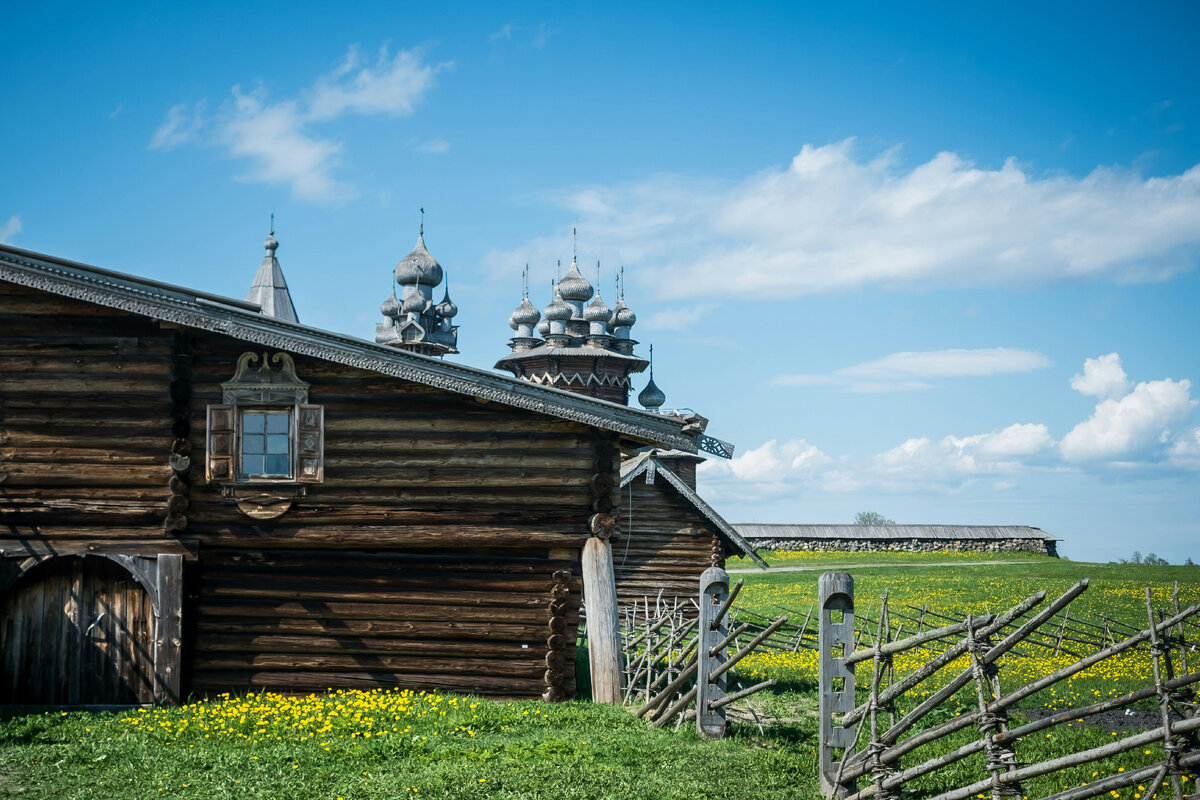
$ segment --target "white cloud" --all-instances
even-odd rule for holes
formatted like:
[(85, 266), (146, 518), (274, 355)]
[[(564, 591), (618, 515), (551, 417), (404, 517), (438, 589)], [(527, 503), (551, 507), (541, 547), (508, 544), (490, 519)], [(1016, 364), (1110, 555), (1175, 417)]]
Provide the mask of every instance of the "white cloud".
[(496, 31), (489, 35), (489, 42), (496, 42), (500, 40), (507, 40), (511, 39), (515, 26), (513, 22), (508, 22)]
[(206, 100), (202, 99), (190, 107), (186, 104), (178, 104), (170, 108), (163, 122), (155, 132), (148, 146), (149, 149), (169, 150), (184, 144), (197, 141), (205, 119)]
[[(1045, 423), (1018, 423), (990, 432), (965, 436), (913, 437), (886, 451), (864, 458), (830, 456), (804, 439), (772, 440), (729, 461), (708, 461), (700, 467), (705, 490), (717, 498), (766, 499), (806, 489), (828, 492), (880, 491), (885, 492), (954, 492), (988, 478), (994, 491), (1015, 489), (1019, 475), (1038, 472), (1119, 469), (1124, 475), (1143, 470), (1147, 475), (1169, 470), (1200, 471), (1200, 429), (1192, 419), (1200, 401), (1190, 399), (1190, 381), (1165, 379), (1139, 383), (1122, 396), (1109, 396), (1125, 378), (1118, 353), (1086, 360), (1083, 374), (1071, 378), (1072, 388), (1103, 396), (1092, 415), (1056, 442)], [(926, 365), (912, 369), (922, 375), (951, 369), (952, 362), (916, 360), (907, 363)], [(834, 381), (832, 376), (809, 376), (815, 381)], [(874, 363), (894, 363), (884, 358)]]
[(688, 329), (716, 307), (714, 303), (701, 303), (684, 307), (658, 309), (639, 321), (639, 327), (648, 330), (677, 331)]
[(935, 351), (895, 353), (882, 358), (839, 369), (829, 374), (786, 374), (775, 377), (771, 382), (777, 385), (802, 386), (831, 385), (857, 392), (874, 392), (930, 389), (933, 385), (922, 379), (954, 377), (975, 377), (1028, 372), (1049, 366), (1050, 362), (1046, 355), (1033, 351), (1001, 347), (986, 349), (950, 349)]
[(15, 236), (21, 232), (23, 226), (19, 215), (13, 215), (2, 225), (0, 225), (0, 243), (10, 243)]
[(301, 115), (294, 100), (271, 104), (265, 102), (265, 92), (243, 93), (239, 87), (234, 87), (234, 111), (222, 124), (220, 136), (231, 155), (250, 158), (249, 170), (239, 175), (241, 179), (275, 184), (282, 183), (290, 184), (293, 194), (299, 199), (317, 202), (330, 202), (345, 199), (352, 195), (350, 187), (340, 184), (331, 176), (341, 146), (335, 142), (315, 138), (306, 134)]
[(539, 26), (536, 34), (531, 44), (533, 48), (538, 49), (543, 48), (550, 38), (558, 32), (558, 28), (551, 28), (548, 24), (543, 22)]
[[(1022, 285), (1086, 278), (1126, 282), (1160, 280), (1195, 267), (1200, 250), (1200, 164), (1179, 175), (1144, 178), (1132, 170), (1098, 167), (1083, 178), (1061, 175), (1038, 177), (1012, 158), (996, 169), (979, 168), (955, 153), (943, 153), (913, 168), (902, 164), (896, 149), (870, 159), (856, 155), (852, 139), (819, 147), (805, 145), (788, 166), (769, 168), (733, 183), (658, 175), (630, 183), (586, 187), (558, 197), (557, 202), (572, 212), (580, 227), (613, 252), (597, 254), (609, 261), (618, 253), (663, 297), (709, 297), (716, 293), (784, 297), (874, 285), (909, 288)], [(536, 242), (496, 257), (515, 270), (539, 250)]]
[[(339, 202), (354, 195), (354, 189), (333, 177), (343, 147), (337, 141), (313, 132), (312, 128), (349, 114), (407, 116), (435, 84), (436, 74), (451, 64), (427, 64), (420, 49), (401, 51), (392, 56), (382, 47), (373, 65), (364, 63), (355, 47), (350, 47), (343, 61), (331, 73), (318, 77), (313, 86), (296, 97), (272, 101), (263, 87), (247, 92), (234, 85), (231, 100), (223, 105), (210, 126), (203, 99), (190, 108), (183, 104), (172, 107), (149, 143), (151, 149), (169, 149), (189, 143), (223, 147), (232, 157), (248, 159), (249, 167), (237, 177), (243, 180), (289, 185), (296, 198), (317, 203)], [(443, 147), (428, 152), (445, 152), (449, 145), (437, 139), (428, 146)]]
[(1122, 397), (1102, 400), (1088, 419), (1080, 423), (1064, 436), (1060, 445), (1063, 458), (1071, 462), (1134, 460), (1152, 457), (1155, 451), (1170, 445), (1181, 433), (1198, 402), (1190, 398), (1190, 381), (1165, 379), (1137, 384), (1130, 393)]
[(1071, 387), (1084, 395), (1096, 397), (1102, 400), (1122, 397), (1129, 391), (1129, 383), (1118, 353), (1111, 353), (1100, 357), (1086, 359), (1083, 373), (1074, 375), (1070, 382)]
[(450, 148), (450, 143), (442, 138), (438, 137), (433, 139), (424, 141), (418, 140), (410, 140), (409, 145), (414, 151), (438, 155), (443, 155), (449, 152)]
[(364, 66), (356, 47), (351, 47), (342, 63), (330, 74), (319, 78), (309, 94), (307, 118), (311, 120), (326, 120), (336, 118), (347, 112), (365, 115), (379, 114), (398, 115), (411, 114), (415, 105), (434, 84), (436, 74), (450, 64), (432, 65), (424, 63), (419, 49), (398, 52), (394, 57), (389, 57), (387, 47), (381, 48), (374, 66)]

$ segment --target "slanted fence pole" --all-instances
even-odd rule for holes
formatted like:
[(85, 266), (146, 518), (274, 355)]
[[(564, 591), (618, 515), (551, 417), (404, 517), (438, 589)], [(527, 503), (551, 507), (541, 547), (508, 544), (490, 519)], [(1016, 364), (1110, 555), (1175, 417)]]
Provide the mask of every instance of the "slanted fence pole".
[(825, 798), (843, 798), (856, 790), (856, 781), (841, 782), (840, 763), (850, 756), (855, 742), (855, 731), (845, 729), (833, 715), (841, 716), (853, 710), (855, 704), (854, 667), (843, 664), (845, 657), (851, 654), (855, 636), (853, 578), (847, 572), (829, 572), (820, 575), (818, 591), (819, 623), (818, 649), (819, 661), (820, 770), (820, 791)]

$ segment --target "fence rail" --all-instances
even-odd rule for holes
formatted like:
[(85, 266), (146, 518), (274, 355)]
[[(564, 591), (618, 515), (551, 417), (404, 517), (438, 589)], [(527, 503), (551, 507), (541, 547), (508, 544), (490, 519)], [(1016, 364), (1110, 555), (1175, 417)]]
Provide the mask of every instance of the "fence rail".
[[(846, 800), (893, 800), (902, 796), (932, 800), (964, 800), (983, 794), (996, 799), (1028, 796), (1027, 781), (1160, 743), (1164, 754), (1158, 762), (1045, 796), (1045, 800), (1081, 800), (1144, 784), (1143, 800), (1152, 800), (1165, 783), (1176, 800), (1183, 799), (1183, 776), (1195, 777), (1200, 766), (1196, 690), (1200, 673), (1190, 671), (1188, 653), (1196, 648), (1199, 605), (1180, 610), (1177, 586), (1168, 609), (1154, 609), (1150, 589), (1145, 590), (1147, 625), (1141, 629), (1105, 617), (1102, 623), (1070, 616), (1068, 607), (1089, 585), (1084, 579), (1050, 602), (1041, 591), (1001, 614), (956, 618), (907, 605), (895, 614), (884, 594), (871, 633), (854, 616), (853, 580), (847, 573), (825, 573), (819, 583), (821, 790), (825, 797)], [(1063, 710), (1013, 727), (1008, 713), (1035, 695), (1103, 661), (1136, 650), (1150, 653), (1154, 683), (1119, 697)], [(1022, 740), (1058, 726), (1149, 701), (1156, 702), (1158, 726), (1099, 746), (1026, 764), (1017, 753)], [(1075, 662), (1006, 692), (1000, 677), (1008, 656), (1031, 652), (1034, 647), (1075, 658)], [(933, 654), (911, 674), (897, 677), (893, 657), (919, 647)], [(958, 786), (952, 767), (981, 753), (985, 764), (974, 780)], [(939, 722), (934, 713), (969, 688), (972, 710)], [(871, 663), (863, 701), (856, 705), (855, 665)], [(899, 701), (924, 683), (936, 687), (906, 712)], [(914, 787), (914, 782), (935, 774), (941, 777), (939, 793)], [(973, 727), (977, 738), (954, 747), (948, 737)], [(916, 633), (900, 638), (904, 621), (915, 625)], [(914, 764), (902, 764), (920, 751), (923, 757)], [(892, 616), (902, 619), (893, 638)], [(955, 668), (955, 662), (966, 657), (967, 668)], [(921, 630), (927, 623), (940, 622), (937, 628)]]

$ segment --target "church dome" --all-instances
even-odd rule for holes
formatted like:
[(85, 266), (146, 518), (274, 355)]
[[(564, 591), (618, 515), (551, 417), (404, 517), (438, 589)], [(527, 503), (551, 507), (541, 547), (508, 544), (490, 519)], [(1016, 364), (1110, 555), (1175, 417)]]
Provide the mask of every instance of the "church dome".
[(447, 291), (442, 301), (438, 304), (436, 309), (439, 316), (445, 319), (450, 319), (456, 316), (458, 312), (458, 307), (449, 297)]
[(549, 320), (543, 318), (537, 325), (536, 329), (539, 335), (544, 337), (550, 334), (550, 327)]
[(567, 273), (557, 284), (563, 300), (583, 302), (592, 298), (594, 291), (592, 286), (581, 274), (574, 259)]
[(612, 311), (597, 293), (591, 303), (584, 309), (583, 314), (584, 319), (589, 322), (602, 322), (607, 323), (611, 315)]
[(400, 261), (395, 268), (394, 275), (397, 282), (403, 285), (410, 285), (419, 284), (429, 286), (436, 286), (442, 281), (443, 271), (441, 266), (426, 248), (421, 234), (414, 249)]
[(381, 311), (385, 317), (397, 317), (401, 311), (401, 306), (395, 295), (394, 289), (391, 294), (381, 305)]
[(409, 286), (405, 288), (404, 295), (401, 306), (403, 313), (424, 313), (430, 305), (430, 301), (425, 298), (416, 286)]
[(614, 307), (610, 323), (611, 328), (624, 327), (632, 327), (636, 322), (637, 318), (633, 311), (626, 305), (623, 299), (619, 299), (615, 307)]
[(521, 325), (528, 325), (532, 326), (537, 324), (541, 317), (540, 313), (526, 296), (513, 312), (509, 320), (510, 327), (515, 330)]
[(638, 402), (645, 408), (649, 410), (656, 410), (664, 404), (666, 400), (666, 396), (654, 381), (652, 374), (647, 385), (638, 395)]
[(570, 320), (573, 314), (572, 308), (565, 303), (558, 287), (561, 287), (561, 282), (556, 288), (552, 302), (546, 307), (543, 313), (546, 320), (559, 320), (563, 321)]

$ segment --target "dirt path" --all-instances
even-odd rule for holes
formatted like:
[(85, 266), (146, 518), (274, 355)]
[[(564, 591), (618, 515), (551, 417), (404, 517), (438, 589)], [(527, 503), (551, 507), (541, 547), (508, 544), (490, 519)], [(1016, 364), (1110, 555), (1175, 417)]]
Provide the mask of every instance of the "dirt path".
[[(942, 566), (969, 566), (1030, 564), (1041, 563), (1040, 561), (1020, 560), (995, 560), (965, 561), (953, 561), (910, 563), (900, 562), (868, 564), (830, 565), (821, 565), (773, 566), (767, 572), (844, 571), (860, 569), (890, 568), (894, 567), (907, 568)], [(740, 567), (727, 569), (729, 574), (744, 573), (759, 573), (763, 571), (756, 567)]]

